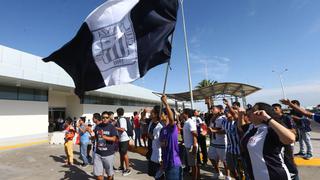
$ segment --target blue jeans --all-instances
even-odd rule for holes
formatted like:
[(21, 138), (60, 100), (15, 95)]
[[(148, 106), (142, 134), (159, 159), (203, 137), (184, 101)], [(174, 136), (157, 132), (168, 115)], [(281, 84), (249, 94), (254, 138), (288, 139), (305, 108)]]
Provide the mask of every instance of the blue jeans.
[(312, 149), (311, 138), (311, 134), (310, 132), (306, 132), (302, 130), (298, 130), (300, 131), (299, 146), (300, 144), (300, 152), (305, 153), (305, 148), (303, 143), (305, 143), (307, 148), (307, 149), (306, 153), (308, 154), (312, 154)]
[(80, 142), (80, 154), (83, 161), (84, 166), (85, 165), (89, 164), (87, 154), (88, 143), (90, 142)]
[(135, 146), (137, 146), (138, 141), (139, 143), (140, 148), (142, 146), (141, 141), (141, 129), (140, 128), (136, 128), (134, 129), (135, 133)]
[(176, 167), (170, 167), (166, 168), (165, 172), (165, 176), (167, 180), (182, 180), (183, 178), (183, 174), (182, 167), (180, 166)]

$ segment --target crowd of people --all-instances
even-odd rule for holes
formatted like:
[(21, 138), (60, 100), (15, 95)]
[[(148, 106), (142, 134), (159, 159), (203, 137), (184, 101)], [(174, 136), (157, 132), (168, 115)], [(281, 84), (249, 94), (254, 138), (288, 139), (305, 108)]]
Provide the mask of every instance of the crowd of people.
[[(131, 174), (128, 153), (129, 143), (134, 136), (134, 145), (136, 149), (138, 146), (147, 148), (146, 156), (148, 168), (148, 175), (156, 179), (181, 180), (190, 175), (193, 180), (200, 180), (200, 167), (209, 166), (208, 161), (209, 159), (213, 167), (213, 178), (217, 179), (256, 180), (299, 180), (298, 170), (294, 160), (294, 156), (301, 156), (306, 159), (312, 159), (312, 147), (310, 137), (310, 120), (320, 123), (320, 114), (310, 112), (302, 108), (297, 100), (291, 101), (287, 99), (282, 100), (278, 103), (271, 105), (264, 103), (257, 103), (253, 106), (249, 105), (245, 108), (241, 107), (239, 102), (230, 102), (223, 98), (223, 105), (213, 105), (208, 113), (203, 113), (187, 108), (179, 112), (171, 108), (165, 95), (161, 96), (162, 106), (154, 106), (152, 110), (145, 109), (134, 113), (132, 118), (124, 118), (124, 108), (116, 109), (117, 117), (110, 111), (93, 114), (93, 124), (86, 124), (85, 118), (81, 117), (76, 126), (72, 126), (72, 119), (67, 119), (65, 125), (65, 151), (67, 155), (66, 164), (73, 165), (73, 148), (72, 141), (76, 132), (80, 135), (80, 151), (83, 168), (93, 163), (93, 173), (98, 180), (103, 179), (106, 174), (109, 180), (114, 179), (114, 172), (122, 172), (123, 177)], [(120, 167), (116, 168), (114, 164), (116, 151), (120, 153)], [(294, 144), (297, 140), (300, 144), (300, 152), (294, 155)], [(288, 106), (290, 112), (283, 110), (283, 105)], [(223, 166), (223, 173), (220, 169), (220, 162)], [(303, 143), (306, 143), (307, 150), (305, 151)]]

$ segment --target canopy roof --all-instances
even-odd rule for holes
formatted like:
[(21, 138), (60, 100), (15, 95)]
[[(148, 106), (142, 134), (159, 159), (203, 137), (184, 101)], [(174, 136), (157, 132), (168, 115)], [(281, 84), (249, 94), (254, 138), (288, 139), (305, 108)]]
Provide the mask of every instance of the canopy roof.
[[(196, 100), (203, 100), (208, 97), (216, 96), (221, 95), (227, 95), (231, 96), (240, 97), (240, 98), (245, 97), (251, 94), (260, 90), (261, 90), (261, 88), (246, 84), (230, 82), (225, 82), (227, 83), (216, 83), (210, 86), (198, 89), (193, 90), (193, 99)], [(190, 101), (190, 92), (188, 91), (186, 92), (170, 94), (167, 94), (167, 97), (180, 101)]]

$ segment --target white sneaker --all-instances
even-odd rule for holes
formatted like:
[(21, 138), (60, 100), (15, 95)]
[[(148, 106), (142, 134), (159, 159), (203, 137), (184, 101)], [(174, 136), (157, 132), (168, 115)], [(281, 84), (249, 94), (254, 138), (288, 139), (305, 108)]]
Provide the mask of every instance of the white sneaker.
[(226, 175), (225, 180), (231, 180), (233, 179), (229, 176), (227, 176)]
[(224, 179), (224, 176), (222, 172), (220, 170), (219, 175), (219, 179)]

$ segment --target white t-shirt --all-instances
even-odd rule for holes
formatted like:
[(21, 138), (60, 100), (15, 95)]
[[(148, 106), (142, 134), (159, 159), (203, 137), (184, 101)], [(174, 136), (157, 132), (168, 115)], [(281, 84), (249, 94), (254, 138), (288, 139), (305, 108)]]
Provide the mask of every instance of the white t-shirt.
[(190, 148), (192, 147), (194, 143), (193, 140), (193, 136), (192, 131), (197, 131), (196, 123), (195, 119), (190, 118), (184, 123), (183, 130), (184, 145), (186, 148)]
[[(161, 146), (159, 138), (160, 136), (160, 132), (163, 127), (161, 123), (158, 123), (156, 127), (154, 128), (153, 133), (152, 132), (154, 138), (152, 142), (152, 150), (151, 161), (158, 163), (162, 162), (161, 161)], [(153, 122), (149, 123), (152, 124), (152, 123)]]
[[(227, 141), (226, 134), (219, 134), (215, 133), (215, 134), (211, 139), (211, 144), (220, 145), (226, 145), (227, 143)], [(223, 131), (224, 127), (224, 123), (228, 122), (227, 121), (227, 119), (225, 115), (221, 115), (223, 116), (219, 116), (215, 121), (211, 121), (210, 124), (210, 128), (221, 128)]]
[(125, 131), (121, 132), (119, 132), (120, 138), (120, 142), (130, 141), (128, 140), (130, 140), (129, 135), (128, 137), (126, 130), (127, 132), (127, 120), (125, 118), (121, 117), (118, 121), (119, 121), (120, 127), (121, 128), (125, 129)]

